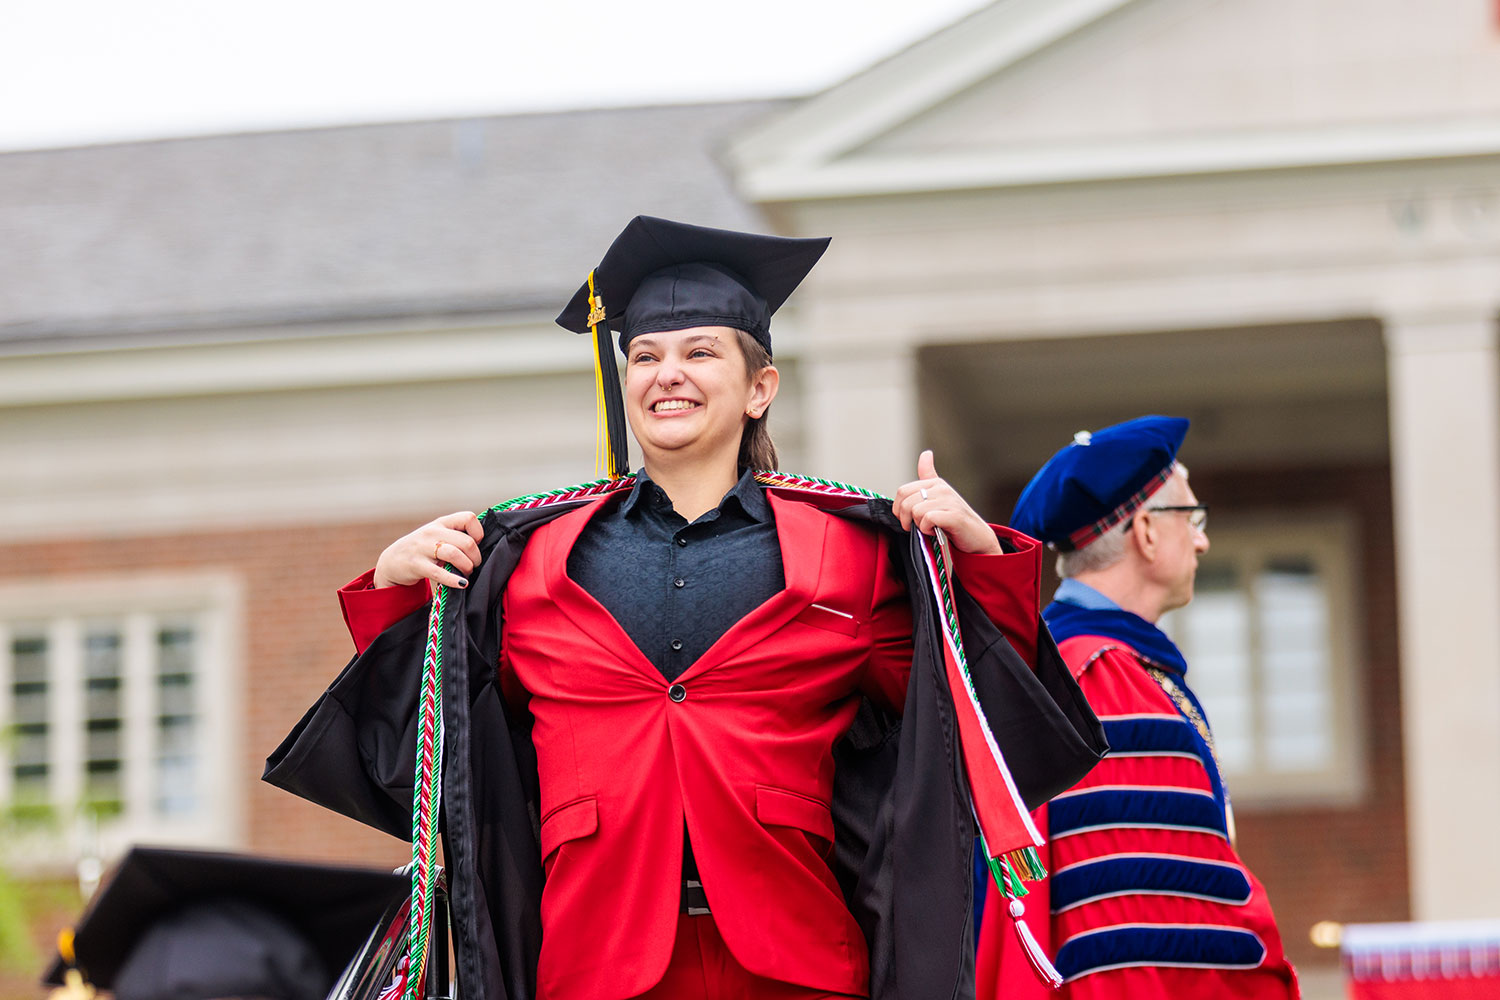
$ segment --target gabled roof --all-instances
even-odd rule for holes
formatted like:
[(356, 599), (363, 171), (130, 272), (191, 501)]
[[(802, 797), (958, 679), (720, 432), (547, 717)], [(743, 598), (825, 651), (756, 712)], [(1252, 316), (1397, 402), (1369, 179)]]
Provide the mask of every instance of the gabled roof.
[(120, 340), (211, 339), (289, 324), (532, 310), (549, 316), (561, 306), (624, 223), (637, 213), (652, 213), (708, 225), (745, 229), (766, 226), (756, 210), (739, 199), (714, 155), (730, 133), (781, 105), (775, 102), (738, 102), (477, 118), (211, 137), (0, 154), (0, 351)]
[(1478, 4), (1437, 5), (1417, 20), (1400, 15), (1400, 4), (1347, 0), (1220, 0), (999, 0), (856, 76), (738, 133), (726, 154), (742, 194), (756, 203), (1178, 175), (1500, 154), (1500, 51), (1491, 21), (1477, 17)]
[(1135, 0), (998, 0), (821, 93), (738, 134), (728, 148), (728, 158), (739, 172), (753, 173), (778, 164), (818, 165), (833, 161), (1036, 52)]

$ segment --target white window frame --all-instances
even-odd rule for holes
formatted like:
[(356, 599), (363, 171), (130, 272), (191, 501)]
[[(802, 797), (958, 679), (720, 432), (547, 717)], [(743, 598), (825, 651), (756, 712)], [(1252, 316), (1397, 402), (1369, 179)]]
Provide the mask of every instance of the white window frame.
[[(19, 627), (42, 624), (48, 637), (48, 724), (49, 799), (58, 812), (55, 826), (7, 829), (7, 862), (50, 868), (72, 867), (82, 856), (117, 857), (133, 843), (230, 849), (243, 846), (246, 781), (242, 757), (245, 696), (241, 659), (243, 644), (243, 584), (234, 574), (209, 572), (78, 576), (40, 581), (0, 580), (0, 728), (9, 726), (13, 638)], [(152, 717), (154, 631), (160, 623), (190, 615), (197, 628), (196, 712), (198, 719), (202, 806), (193, 817), (160, 817), (155, 812), (152, 791), (152, 728), (139, 722)], [(123, 814), (95, 824), (78, 807), (83, 793), (84, 731), (83, 726), (82, 637), (90, 622), (118, 622), (123, 639), (122, 783), (125, 790)], [(10, 804), (12, 774), (9, 748), (0, 741), (0, 806)]]
[[(1273, 771), (1263, 767), (1224, 775), (1235, 808), (1267, 809), (1313, 805), (1354, 806), (1366, 796), (1369, 782), (1364, 657), (1358, 584), (1363, 578), (1355, 519), (1346, 511), (1316, 510), (1257, 514), (1212, 514), (1209, 527), (1210, 548), (1202, 563), (1234, 563), (1239, 580), (1246, 581), (1269, 560), (1279, 558), (1310, 560), (1327, 588), (1330, 670), (1330, 709), (1333, 755), (1327, 767), (1313, 772)], [(1264, 707), (1261, 695), (1265, 681), (1259, 668), (1259, 635), (1252, 627), (1250, 640), (1253, 665), (1250, 680), (1254, 715), (1258, 718)], [(1180, 633), (1181, 616), (1191, 613), (1191, 606), (1163, 617), (1162, 626), (1169, 634)], [(1188, 683), (1193, 686), (1193, 650), (1182, 648), (1189, 666)], [(1204, 707), (1215, 730), (1219, 727), (1210, 704)]]

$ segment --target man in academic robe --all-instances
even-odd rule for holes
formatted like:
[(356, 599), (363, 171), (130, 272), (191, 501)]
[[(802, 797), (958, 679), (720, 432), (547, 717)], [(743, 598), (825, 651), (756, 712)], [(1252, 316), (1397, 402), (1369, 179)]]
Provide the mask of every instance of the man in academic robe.
[[(1199, 556), (1209, 549), (1205, 505), (1199, 503), (1176, 456), (1189, 425), (1185, 419), (1147, 416), (1094, 432), (1081, 432), (1037, 473), (1019, 498), (1010, 525), (1058, 550), (1061, 585), (1044, 615), (1065, 660), (1104, 726), (1111, 753), (1088, 776), (1035, 813), (1049, 844), (1041, 852), (1049, 874), (1024, 901), (1024, 920), (1063, 978), (1065, 1000), (1219, 998), (1286, 1000), (1300, 995), (1264, 889), (1235, 851), (1233, 816), (1206, 715), (1187, 683), (1185, 658), (1156, 624), (1162, 615), (1191, 601)], [(985, 912), (978, 960), (979, 996), (985, 1000), (1021, 1000), (1048, 995), (1037, 984), (1005, 920), (1006, 901), (992, 899)]]

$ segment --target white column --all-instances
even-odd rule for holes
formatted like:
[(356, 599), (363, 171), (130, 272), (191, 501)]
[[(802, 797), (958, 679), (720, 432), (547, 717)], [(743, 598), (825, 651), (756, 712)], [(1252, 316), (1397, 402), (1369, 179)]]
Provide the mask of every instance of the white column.
[(51, 800), (61, 819), (70, 824), (82, 801), (84, 790), (83, 774), (86, 732), (83, 723), (85, 708), (83, 653), (84, 630), (80, 621), (71, 617), (52, 621), (47, 636), (49, 660), (48, 693), (48, 737), (49, 783)]
[(121, 736), (122, 793), (127, 824), (137, 829), (147, 829), (155, 814), (155, 795), (156, 719), (155, 620), (150, 614), (136, 613), (125, 617), (122, 655)]
[(239, 707), (249, 703), (249, 681), (242, 665), (246, 639), (243, 631), (245, 599), (238, 580), (224, 580), (213, 585), (214, 608), (198, 617), (199, 647), (195, 676), (198, 722), (204, 731), (199, 743), (202, 758), (199, 774), (202, 807), (203, 837), (230, 848), (247, 846), (250, 833), (245, 818), (250, 794), (247, 779), (253, 783), (260, 760), (257, 755), (246, 768), (244, 733), (247, 714)]
[(1500, 906), (1500, 866), (1492, 862), (1500, 827), (1500, 425), (1500, 363), (1494, 310), (1454, 316), (1400, 317), (1386, 321), (1406, 785), (1412, 912), (1415, 919), (1493, 917)]
[(800, 371), (804, 372), (807, 469), (788, 470), (845, 482), (889, 495), (901, 484), (915, 477), (917, 423), (917, 388), (914, 351), (907, 345), (876, 345), (863, 347), (822, 347), (803, 355)]
[[(14, 722), (13, 655), (13, 636), (9, 625), (0, 621), (0, 731), (7, 731)], [(6, 745), (0, 743), (0, 802), (10, 802), (13, 794), (12, 783), (15, 762)]]

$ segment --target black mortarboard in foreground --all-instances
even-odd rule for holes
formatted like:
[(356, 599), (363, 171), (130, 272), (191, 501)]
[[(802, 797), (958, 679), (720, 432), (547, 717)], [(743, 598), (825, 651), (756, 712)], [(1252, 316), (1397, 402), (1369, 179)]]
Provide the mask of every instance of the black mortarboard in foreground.
[(747, 332), (771, 354), (770, 318), (818, 261), (830, 242), (829, 238), (790, 238), (702, 227), (649, 216), (637, 216), (625, 227), (555, 321), (572, 332), (595, 334), (596, 386), (604, 438), (599, 447), (610, 477), (627, 473), (623, 404), (618, 387), (618, 373), (609, 339), (610, 328), (618, 329), (621, 352), (636, 335), (704, 326), (724, 326)]
[(325, 1000), (334, 978), (320, 959), (313, 943), (284, 917), (236, 896), (188, 903), (155, 921), (142, 933), (113, 980), (115, 1000), (206, 1000), (221, 997), (262, 997), (271, 1000)]
[[(324, 997), (337, 976), (362, 945), (386, 910), (410, 891), (410, 880), (387, 871), (322, 865), (227, 854), (137, 847), (131, 850), (81, 918), (72, 939), (73, 962), (94, 987), (113, 990), (119, 1000), (193, 1000), (206, 997), (253, 996), (292, 1000)], [(61, 984), (69, 964), (59, 955), (43, 978), (46, 983)]]

